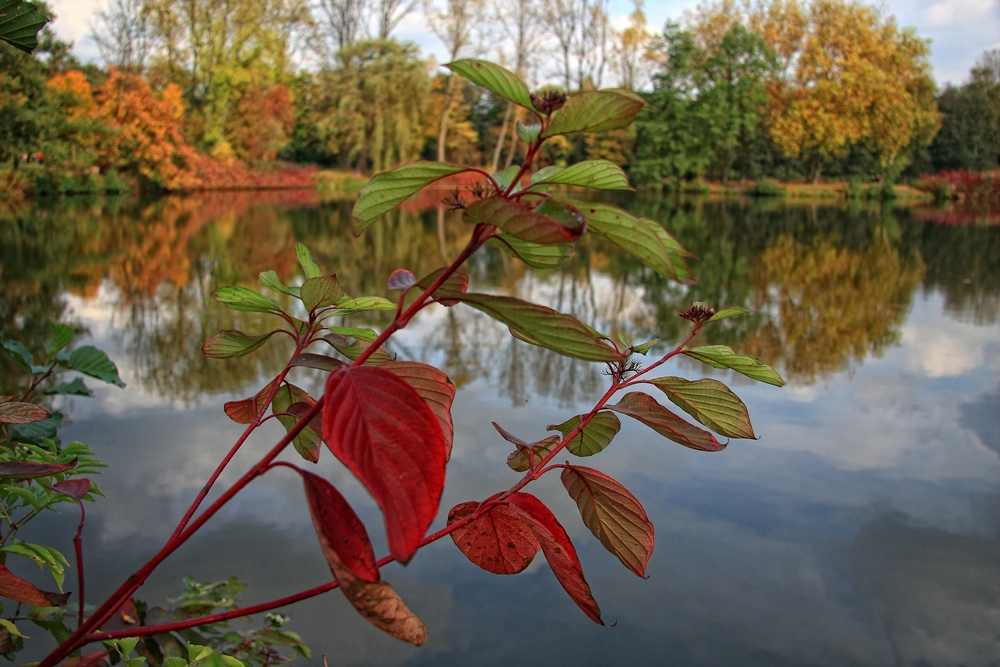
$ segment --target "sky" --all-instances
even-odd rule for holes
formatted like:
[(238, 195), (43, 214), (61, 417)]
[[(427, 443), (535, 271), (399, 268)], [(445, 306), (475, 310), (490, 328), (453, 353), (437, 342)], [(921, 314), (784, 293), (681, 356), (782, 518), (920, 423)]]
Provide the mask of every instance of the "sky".
[[(882, 0), (887, 12), (895, 15), (900, 26), (914, 26), (920, 36), (932, 39), (930, 60), (935, 78), (940, 86), (946, 83), (961, 84), (968, 78), (969, 70), (984, 51), (1000, 47), (1000, 0)], [(54, 26), (60, 37), (74, 42), (77, 56), (87, 61), (99, 59), (96, 47), (90, 36), (96, 10), (102, 0), (54, 0), (51, 4), (59, 17)], [(398, 39), (416, 42), (425, 55), (434, 55), (440, 63), (448, 59), (440, 42), (427, 28), (422, 16), (415, 14), (407, 18), (394, 34)], [(651, 30), (661, 28), (668, 19), (679, 19), (686, 10), (694, 9), (699, 0), (647, 0), (644, 7)], [(621, 25), (632, 8), (631, 0), (611, 0), (612, 19)]]

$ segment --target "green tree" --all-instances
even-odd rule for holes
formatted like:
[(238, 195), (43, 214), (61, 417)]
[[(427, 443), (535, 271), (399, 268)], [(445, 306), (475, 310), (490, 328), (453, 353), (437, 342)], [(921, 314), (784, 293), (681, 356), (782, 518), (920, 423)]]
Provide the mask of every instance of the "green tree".
[(370, 165), (373, 170), (381, 171), (402, 161), (415, 159), (423, 148), (425, 112), (430, 89), (429, 64), (420, 59), (415, 45), (391, 40), (362, 40), (338, 53), (338, 69), (325, 71), (321, 76), (321, 85), (327, 92), (317, 119), (318, 126), (332, 151), (338, 153), (344, 166), (354, 163), (360, 172)]
[(776, 59), (765, 45), (762, 38), (746, 29), (742, 24), (737, 23), (724, 35), (717, 49), (707, 55), (701, 68), (699, 104), (710, 121), (714, 147), (718, 156), (722, 182), (727, 184), (730, 171), (738, 156), (741, 160), (741, 177), (746, 179), (751, 146), (762, 129), (763, 111), (767, 101), (766, 81), (777, 67)]
[(636, 122), (636, 158), (631, 170), (639, 183), (661, 183), (666, 179), (675, 181), (703, 170), (710, 160), (710, 148), (706, 132), (707, 123), (698, 102), (698, 63), (703, 60), (703, 53), (696, 46), (690, 33), (673, 22), (668, 22), (662, 35), (653, 46), (653, 50), (663, 67), (654, 76), (654, 91), (646, 97), (650, 105), (639, 115)]
[(983, 170), (996, 169), (1000, 163), (1000, 49), (985, 53), (971, 72), (970, 81), (961, 87), (947, 86), (938, 98), (938, 106), (942, 114), (942, 127), (930, 148), (935, 169), (960, 169)]

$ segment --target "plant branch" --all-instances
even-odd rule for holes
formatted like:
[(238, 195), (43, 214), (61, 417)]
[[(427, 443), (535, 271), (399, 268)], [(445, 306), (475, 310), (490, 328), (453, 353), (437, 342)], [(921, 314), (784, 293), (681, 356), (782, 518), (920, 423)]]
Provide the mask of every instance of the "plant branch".
[[(40, 663), (37, 667), (51, 667), (88, 641), (86, 637), (113, 615), (145, 581), (155, 568), (186, 541), (220, 509), (253, 480), (266, 472), (274, 460), (323, 408), (325, 396), (321, 396), (275, 446), (264, 457), (196, 518), (192, 519), (198, 505), (207, 494), (211, 484), (216, 480), (225, 466), (255, 427), (253, 421), (214, 474), (182, 521), (183, 528), (175, 532), (159, 552), (120, 586), (92, 616)], [(494, 228), (481, 224), (476, 226), (471, 239), (460, 254), (406, 311), (392, 322), (351, 365), (359, 366), (396, 331), (406, 326), (408, 322), (426, 303), (437, 289), (485, 242)], [(439, 531), (438, 539), (456, 528), (451, 527), (445, 532)], [(291, 368), (286, 366), (285, 373)]]
[(77, 500), (81, 512), (81, 516), (76, 533), (73, 540), (77, 566), (78, 588), (79, 586), (78, 600), (79, 602), (77, 620), (78, 618), (78, 629), (83, 626), (84, 618), (85, 591), (84, 586), (85, 581), (82, 542), (82, 532), (85, 521), (85, 509), (82, 500)]

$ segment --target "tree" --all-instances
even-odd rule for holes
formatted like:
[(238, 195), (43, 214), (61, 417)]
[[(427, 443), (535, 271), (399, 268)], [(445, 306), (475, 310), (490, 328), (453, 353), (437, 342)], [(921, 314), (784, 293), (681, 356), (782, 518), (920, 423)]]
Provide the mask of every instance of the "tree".
[(378, 0), (376, 8), (376, 16), (378, 31), (378, 38), (384, 40), (390, 38), (392, 32), (405, 17), (416, 9), (419, 0)]
[[(928, 44), (911, 29), (900, 31), (892, 17), (885, 19), (875, 8), (838, 0), (815, 0), (808, 8), (804, 37), (785, 78), (772, 85), (768, 124), (769, 137), (786, 156), (805, 157), (810, 163), (810, 180), (819, 181), (824, 161), (843, 152), (850, 144), (867, 139), (875, 146), (884, 169), (899, 172), (901, 151), (917, 136), (931, 134), (925, 130), (936, 122), (936, 111), (921, 93), (928, 79)], [(776, 53), (788, 52), (789, 44), (775, 44)]]
[(287, 82), (291, 77), (291, 58), (296, 35), (310, 26), (312, 20), (306, 0), (147, 0), (154, 27), (161, 45), (154, 60), (156, 75), (181, 86), (193, 112), (199, 116), (201, 129), (198, 138), (208, 149), (225, 142), (226, 117), (238, 97), (241, 87), (253, 81), (265, 85)]
[(97, 11), (96, 15), (98, 24), (91, 33), (106, 66), (142, 74), (145, 68), (147, 60), (155, 45), (156, 38), (150, 12), (145, 0), (109, 0), (108, 6)]
[(703, 169), (710, 159), (709, 131), (703, 111), (698, 104), (698, 65), (705, 55), (696, 47), (691, 33), (681, 29), (677, 23), (668, 22), (661, 37), (653, 47), (655, 57), (663, 64), (661, 70), (654, 75), (654, 91), (646, 97), (650, 104), (637, 118), (636, 158), (631, 169), (638, 182), (661, 184), (665, 178), (676, 182)]
[(620, 32), (615, 32), (613, 51), (615, 62), (618, 68), (619, 86), (631, 90), (640, 89), (645, 84), (648, 74), (645, 70), (645, 66), (650, 60), (649, 49), (652, 35), (648, 32), (646, 18), (642, 8), (644, 4), (642, 0), (634, 0), (634, 10), (629, 17), (629, 26)]
[(338, 53), (338, 69), (323, 72), (324, 84), (329, 93), (318, 123), (331, 149), (340, 155), (344, 166), (354, 161), (359, 172), (367, 169), (370, 160), (372, 170), (381, 171), (399, 162), (418, 157), (423, 146), (425, 112), (430, 91), (427, 61), (419, 60), (416, 45), (388, 40), (362, 40)]
[(192, 174), (198, 156), (186, 142), (182, 129), (185, 108), (180, 87), (171, 83), (159, 94), (154, 93), (146, 80), (136, 75), (113, 70), (106, 82), (96, 91), (97, 113), (109, 126), (113, 133), (101, 148), (101, 162), (106, 166), (124, 169), (145, 180), (158, 186), (171, 189), (193, 186), (197, 184)]
[[(486, 8), (485, 0), (446, 0), (446, 7), (444, 11), (439, 9), (428, 0), (425, 6), (425, 14), (432, 30), (444, 44), (449, 54), (449, 60), (454, 61), (472, 49), (474, 32), (479, 25), (485, 20)], [(457, 82), (455, 74), (449, 73), (446, 79), (443, 108), (440, 119), (437, 143), (437, 160), (444, 163), (446, 157), (447, 135)]]
[(320, 21), (321, 28), (327, 40), (332, 43), (333, 52), (339, 51), (352, 45), (360, 35), (366, 10), (365, 0), (319, 0), (319, 5), (324, 19)]
[[(497, 18), (513, 48), (514, 72), (523, 78), (527, 78), (530, 60), (540, 44), (542, 35), (541, 12), (536, 0), (511, 0), (497, 3)], [(510, 122), (517, 106), (512, 102), (507, 102), (501, 126), (494, 149), (491, 168), (492, 173), (497, 171)], [(508, 150), (506, 167), (509, 167), (513, 160), (517, 139), (516, 133), (512, 133), (510, 146)]]
[(931, 151), (934, 167), (939, 170), (948, 169), (988, 170), (997, 168), (1000, 163), (1000, 50), (994, 50), (984, 54), (971, 71), (970, 80), (961, 87), (947, 86), (938, 98), (938, 105), (942, 115), (942, 125), (931, 146)]
[(738, 152), (742, 160), (742, 178), (746, 179), (748, 157), (752, 142), (759, 133), (764, 108), (767, 101), (766, 81), (776, 67), (775, 60), (760, 37), (747, 30), (742, 24), (736, 23), (724, 35), (713, 52), (706, 54), (701, 67), (699, 104), (710, 118), (714, 146), (720, 160), (722, 183), (727, 183), (730, 170)]

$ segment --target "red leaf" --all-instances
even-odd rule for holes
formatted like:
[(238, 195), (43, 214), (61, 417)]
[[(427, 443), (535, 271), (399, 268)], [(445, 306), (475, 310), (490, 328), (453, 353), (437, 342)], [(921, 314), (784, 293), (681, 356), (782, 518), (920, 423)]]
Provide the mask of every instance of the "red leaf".
[(62, 594), (43, 591), (37, 588), (25, 580), (11, 573), (4, 565), (0, 563), (0, 595), (15, 601), (41, 607), (50, 606), (64, 607), (69, 597), (69, 593)]
[[(448, 300), (446, 296), (463, 294), (468, 291), (469, 279), (467, 274), (460, 270), (456, 270), (435, 290), (433, 297), (437, 299), (442, 306), (449, 307), (454, 305), (458, 302), (454, 300)], [(442, 267), (429, 274), (420, 280), (416, 285), (419, 289), (426, 291), (439, 277), (446, 269), (446, 267)]]
[(50, 413), (35, 404), (23, 402), (0, 402), (0, 423), (19, 424), (26, 424), (41, 421), (50, 417)]
[(561, 441), (559, 436), (549, 436), (533, 443), (528, 443), (512, 435), (495, 422), (491, 422), (495, 428), (505, 440), (515, 445), (516, 450), (508, 456), (507, 463), (510, 468), (517, 472), (524, 472), (540, 464)]
[[(299, 419), (303, 418), (310, 409), (314, 402), (300, 401), (290, 405), (285, 412)], [(318, 433), (322, 433), (322, 413), (318, 413), (309, 422), (308, 427), (313, 429)]]
[(339, 369), (331, 373), (327, 381), (323, 417), (323, 439), (336, 457), (347, 466), (367, 488), (383, 511), (390, 550), (395, 558), (405, 563), (411, 559), (437, 512), (444, 484), (447, 449), (441, 427), (436, 416), (413, 387), (395, 374), (378, 366), (358, 366)]
[(0, 478), (4, 478), (27, 479), (48, 476), (68, 471), (76, 467), (77, 459), (73, 459), (72, 461), (66, 464), (42, 464), (16, 461), (0, 462)]
[(387, 289), (392, 290), (406, 290), (415, 285), (417, 281), (413, 273), (405, 269), (400, 268), (394, 271), (387, 280)]
[(353, 606), (372, 624), (391, 635), (406, 642), (419, 646), (427, 642), (426, 628), (417, 616), (410, 611), (402, 600), (385, 580), (372, 583), (358, 581), (344, 591)]
[(616, 556), (629, 569), (642, 578), (654, 547), (654, 528), (639, 501), (617, 481), (595, 469), (579, 466), (566, 466), (561, 475), (561, 479), (569, 494), (577, 502), (584, 523), (608, 550)]
[(451, 414), (451, 408), (457, 390), (445, 373), (432, 366), (416, 362), (402, 361), (393, 361), (380, 365), (384, 369), (389, 370), (407, 381), (425, 401), (439, 421), (444, 438), (447, 452), (446, 461), (450, 459), (453, 444), (454, 430)]
[(313, 522), (321, 547), (333, 574), (340, 583), (345, 568), (353, 577), (366, 582), (374, 582), (381, 579), (375, 555), (364, 525), (344, 498), (329, 482), (319, 476), (303, 471), (302, 476)]
[(91, 480), (84, 478), (61, 481), (50, 487), (60, 492), (77, 500), (81, 500), (90, 492), (92, 485)]
[(277, 379), (277, 377), (259, 391), (255, 396), (237, 401), (233, 401), (225, 403), (224, 408), (225, 412), (234, 422), (242, 424), (249, 424), (257, 414), (259, 414), (267, 407), (265, 401), (270, 394)]
[(641, 392), (634, 392), (625, 395), (617, 405), (607, 407), (612, 410), (633, 417), (667, 438), (692, 449), (709, 452), (719, 452), (727, 446), (721, 443), (709, 432), (690, 424), (659, 404), (653, 397)]
[(423, 624), (406, 606), (387, 582), (382, 581), (373, 549), (363, 524), (348, 503), (336, 489), (324, 479), (303, 470), (302, 476), (313, 522), (324, 556), (341, 590), (354, 607), (372, 624), (395, 637), (416, 645), (421, 645), (427, 641), (426, 629)]
[(484, 224), (496, 226), (505, 232), (526, 241), (542, 244), (558, 244), (576, 241), (586, 228), (586, 218), (581, 215), (572, 221), (573, 227), (567, 227), (553, 217), (525, 209), (517, 203), (503, 198), (493, 197), (474, 203), (466, 209), (464, 216), (465, 221), (470, 224)]
[(99, 650), (86, 653), (81, 656), (75, 656), (68, 658), (61, 663), (61, 667), (89, 667), (101, 664), (104, 659), (110, 654), (110, 650)]
[(135, 626), (139, 624), (139, 616), (138, 611), (133, 599), (129, 599), (122, 605), (120, 609), (116, 612), (104, 623), (102, 627), (105, 632), (110, 632), (127, 629)]
[(509, 497), (508, 501), (512, 509), (518, 512), (536, 536), (548, 563), (559, 582), (574, 601), (592, 620), (604, 626), (599, 608), (584, 577), (582, 569), (574, 547), (565, 531), (550, 510), (532, 494), (516, 493)]
[[(457, 547), (476, 565), (492, 573), (508, 575), (521, 572), (530, 564), (540, 548), (540, 544), (532, 531), (517, 512), (502, 504), (494, 506), (471, 522), (457, 529), (450, 534)], [(479, 502), (471, 501), (456, 505), (449, 514), (448, 525), (472, 514), (479, 507)]]

